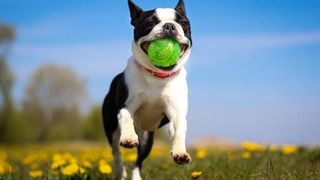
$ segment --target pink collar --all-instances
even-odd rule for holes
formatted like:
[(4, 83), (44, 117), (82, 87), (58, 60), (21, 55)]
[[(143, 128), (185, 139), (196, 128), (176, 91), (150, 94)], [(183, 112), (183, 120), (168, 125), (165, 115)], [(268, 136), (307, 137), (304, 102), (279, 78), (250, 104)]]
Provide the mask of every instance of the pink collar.
[(160, 78), (165, 78), (170, 77), (176, 74), (178, 72), (172, 72), (168, 73), (158, 72), (151, 69), (145, 68), (146, 70), (154, 76)]
[(154, 76), (160, 78), (164, 78), (162, 79), (170, 77), (176, 74), (178, 71), (168, 73), (162, 72), (158, 72), (152, 69), (151, 69), (144, 67), (138, 62), (136, 61), (138, 60), (134, 59), (135, 64), (142, 67), (148, 72), (152, 74)]

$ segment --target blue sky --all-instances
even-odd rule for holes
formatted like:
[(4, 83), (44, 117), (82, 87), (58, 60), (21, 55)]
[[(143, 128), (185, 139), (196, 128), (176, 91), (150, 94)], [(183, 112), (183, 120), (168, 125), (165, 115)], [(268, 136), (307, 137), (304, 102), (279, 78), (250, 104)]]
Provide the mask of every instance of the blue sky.
[[(238, 141), (249, 140), (265, 143), (286, 143), (313, 144), (320, 143), (320, 16), (320, 1), (285, 0), (281, 1), (252, 0), (232, 1), (197, 1), (185, 0), (189, 17), (192, 23), (192, 34), (194, 43), (192, 55), (187, 65), (190, 94), (188, 141), (191, 142), (199, 138), (211, 136), (230, 139)], [(132, 30), (126, 1), (87, 1), (71, 0), (67, 1), (29, 0), (0, 0), (0, 21), (14, 25), (17, 31), (17, 39), (8, 58), (17, 80), (14, 90), (15, 99), (22, 100), (25, 86), (33, 71), (44, 63), (56, 63), (72, 67), (87, 81), (90, 102), (100, 104), (107, 91), (112, 77), (124, 69), (127, 59), (131, 53)], [(177, 2), (166, 0), (135, 0), (143, 9), (152, 9), (156, 7), (174, 7)]]

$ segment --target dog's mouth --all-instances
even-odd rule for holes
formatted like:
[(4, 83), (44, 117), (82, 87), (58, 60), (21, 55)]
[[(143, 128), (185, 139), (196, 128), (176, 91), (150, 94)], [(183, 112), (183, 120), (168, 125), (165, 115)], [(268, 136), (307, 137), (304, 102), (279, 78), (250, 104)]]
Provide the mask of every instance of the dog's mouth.
[[(142, 43), (141, 44), (140, 46), (142, 50), (143, 50), (146, 55), (148, 55), (148, 49), (150, 45), (151, 41), (146, 41)], [(180, 57), (183, 56), (183, 55), (186, 51), (188, 49), (189, 45), (185, 44), (179, 43), (181, 51), (180, 56)]]
[[(146, 41), (142, 43), (141, 42), (140, 46), (142, 50), (143, 50), (146, 55), (148, 55), (148, 49), (150, 45), (151, 41)], [(181, 58), (187, 50), (189, 47), (189, 45), (187, 44), (179, 43), (181, 52), (180, 55), (179, 59), (180, 58)], [(174, 65), (172, 65), (168, 67), (164, 67), (156, 66), (156, 67), (165, 71), (169, 71), (173, 69), (176, 65), (175, 63)]]

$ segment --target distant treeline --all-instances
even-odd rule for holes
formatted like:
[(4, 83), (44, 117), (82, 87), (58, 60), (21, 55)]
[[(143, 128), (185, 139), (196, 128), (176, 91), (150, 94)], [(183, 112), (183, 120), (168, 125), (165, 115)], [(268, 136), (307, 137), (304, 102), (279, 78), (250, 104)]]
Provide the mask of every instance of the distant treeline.
[(82, 139), (101, 139), (105, 138), (102, 124), (100, 106), (92, 106), (85, 114), (83, 111), (83, 106), (88, 104), (86, 97), (87, 96), (86, 85), (82, 79), (70, 68), (51, 64), (43, 65), (33, 73), (31, 78), (27, 83), (22, 100), (16, 103), (12, 97), (12, 90), (15, 80), (14, 75), (9, 66), (7, 60), (7, 56), (15, 39), (14, 27), (0, 23), (0, 143), (42, 142), (59, 140)]
[[(86, 96), (86, 87), (84, 81), (80, 79), (72, 69), (66, 67), (50, 64), (46, 64), (34, 72), (25, 89), (21, 103), (18, 104), (13, 101), (11, 97), (5, 97), (3, 93), (1, 94), (0, 119), (0, 142), (9, 143), (32, 142), (42, 142), (59, 140), (82, 139), (95, 140), (105, 138), (102, 123), (100, 106), (83, 107), (88, 104)], [(84, 112), (84, 108), (89, 109)]]

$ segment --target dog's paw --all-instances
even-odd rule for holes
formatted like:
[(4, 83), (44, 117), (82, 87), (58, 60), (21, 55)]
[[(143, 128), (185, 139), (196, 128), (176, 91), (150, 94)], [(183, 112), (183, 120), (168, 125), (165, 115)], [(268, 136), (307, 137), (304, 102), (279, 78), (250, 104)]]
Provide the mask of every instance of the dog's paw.
[(137, 135), (136, 137), (130, 138), (120, 138), (120, 146), (127, 148), (133, 148), (137, 146), (138, 146), (139, 143)]
[(180, 165), (186, 164), (191, 162), (191, 156), (186, 152), (182, 153), (173, 153), (172, 155), (175, 162)]

